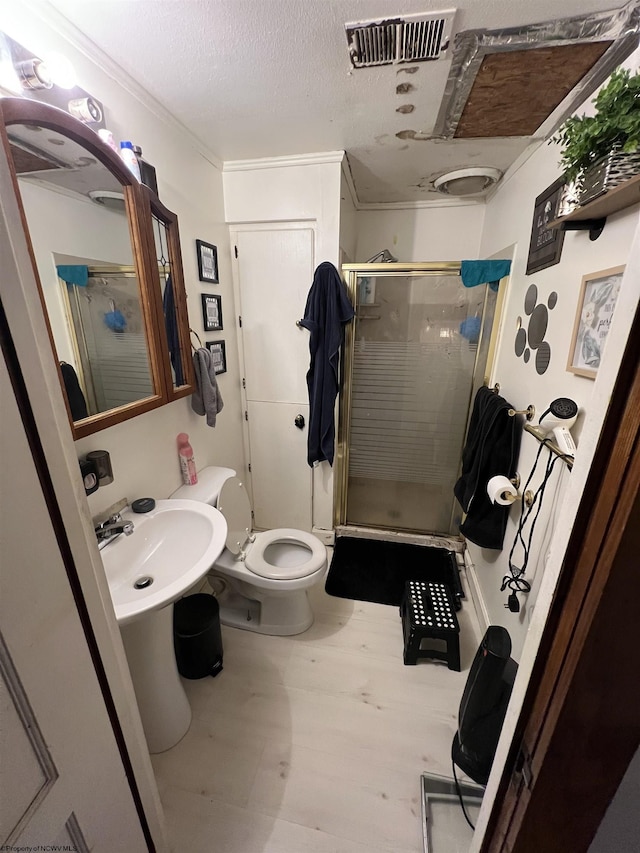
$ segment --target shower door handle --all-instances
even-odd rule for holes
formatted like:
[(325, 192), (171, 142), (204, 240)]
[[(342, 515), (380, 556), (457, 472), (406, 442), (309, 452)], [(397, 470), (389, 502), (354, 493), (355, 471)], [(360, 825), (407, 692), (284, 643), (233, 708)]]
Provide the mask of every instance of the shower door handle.
[(301, 430), (304, 428), (305, 424), (305, 419), (303, 415), (302, 414), (298, 414), (294, 419), (294, 423), (297, 428)]

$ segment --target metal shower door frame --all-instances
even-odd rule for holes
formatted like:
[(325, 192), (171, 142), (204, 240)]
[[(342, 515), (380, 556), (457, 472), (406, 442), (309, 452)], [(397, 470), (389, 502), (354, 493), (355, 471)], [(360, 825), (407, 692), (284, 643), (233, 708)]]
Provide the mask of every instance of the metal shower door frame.
[[(335, 456), (334, 493), (334, 527), (346, 527), (349, 462), (349, 437), (351, 429), (351, 413), (352, 407), (355, 330), (355, 317), (353, 322), (348, 324), (345, 331), (345, 339), (341, 364), (341, 377), (339, 397), (338, 427)], [(445, 275), (460, 276), (461, 262), (446, 262), (343, 264), (342, 273), (353, 305), (357, 310), (357, 282), (360, 275), (384, 276), (390, 278), (412, 276), (440, 276)], [(478, 355), (481, 351), (484, 328), (483, 322), (478, 342), (472, 377), (468, 407), (470, 411), (471, 395), (477, 383)], [(497, 306), (493, 329), (497, 328), (500, 310), (500, 301)], [(483, 319), (486, 309), (489, 289), (487, 286), (483, 306)], [(483, 368), (485, 375), (490, 364)]]

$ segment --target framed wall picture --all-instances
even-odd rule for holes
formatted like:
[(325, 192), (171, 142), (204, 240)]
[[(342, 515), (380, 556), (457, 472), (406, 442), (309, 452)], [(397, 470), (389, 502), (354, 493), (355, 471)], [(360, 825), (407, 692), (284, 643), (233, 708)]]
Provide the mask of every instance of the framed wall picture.
[(199, 278), (202, 281), (213, 283), (219, 283), (218, 270), (217, 247), (200, 240), (196, 240), (197, 255)]
[(567, 370), (580, 376), (595, 378), (600, 364), (617, 299), (624, 270), (624, 265), (588, 274), (583, 277), (568, 357)]
[(535, 199), (531, 236), (526, 271), (527, 275), (557, 264), (560, 260), (565, 233), (560, 227), (548, 228), (548, 223), (557, 218), (565, 184), (564, 178), (560, 178), (552, 184), (541, 194)]
[(226, 364), (226, 351), (225, 340), (219, 341), (210, 341), (205, 343), (211, 354), (214, 366), (215, 375), (225, 373), (227, 369)]
[(209, 294), (201, 294), (203, 319), (203, 324), (205, 332), (215, 331), (219, 331), (223, 329), (223, 323), (221, 303), (223, 298), (219, 295)]

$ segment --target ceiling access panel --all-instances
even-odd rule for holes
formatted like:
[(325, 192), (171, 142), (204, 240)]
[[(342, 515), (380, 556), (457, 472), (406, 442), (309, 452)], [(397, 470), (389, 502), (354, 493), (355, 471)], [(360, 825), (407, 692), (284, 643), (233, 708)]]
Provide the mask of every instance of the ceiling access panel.
[(640, 23), (640, 8), (636, 0), (632, 0), (621, 9), (502, 30), (474, 30), (458, 33), (455, 37), (450, 71), (433, 135), (440, 138), (504, 138), (516, 136), (546, 138), (637, 48)]

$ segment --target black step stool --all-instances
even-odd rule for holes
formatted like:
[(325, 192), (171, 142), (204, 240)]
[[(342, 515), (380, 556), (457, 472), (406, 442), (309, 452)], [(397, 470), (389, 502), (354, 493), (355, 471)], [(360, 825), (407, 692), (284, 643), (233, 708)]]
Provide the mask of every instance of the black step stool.
[[(427, 657), (446, 661), (450, 670), (460, 671), (459, 632), (459, 625), (452, 601), (451, 591), (446, 584), (434, 582), (408, 581), (405, 585), (404, 594), (400, 610), (402, 621), (404, 641), (404, 665), (415, 665), (418, 658)], [(446, 652), (434, 649), (421, 649), (422, 639), (432, 639), (445, 640), (447, 647)]]

